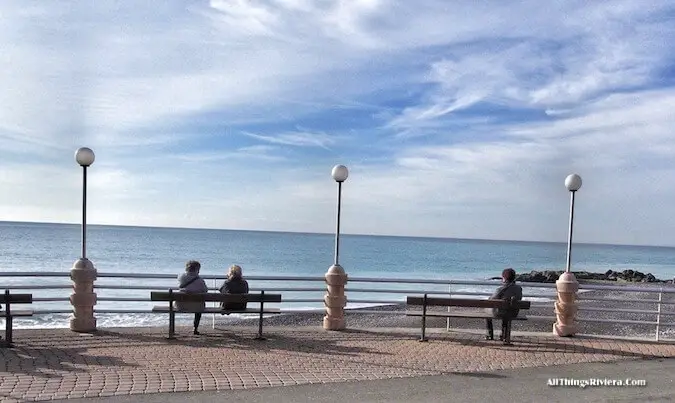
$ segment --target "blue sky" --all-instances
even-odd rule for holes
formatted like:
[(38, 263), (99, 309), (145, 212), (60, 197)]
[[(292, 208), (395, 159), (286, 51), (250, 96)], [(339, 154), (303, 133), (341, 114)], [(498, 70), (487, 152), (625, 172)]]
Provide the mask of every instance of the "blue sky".
[(105, 224), (333, 232), (336, 185), (329, 176), (333, 164), (348, 165), (351, 174), (343, 189), (343, 231), (350, 233), (555, 241), (566, 241), (569, 196), (562, 182), (569, 173), (580, 173), (585, 183), (577, 195), (575, 239), (584, 242), (675, 245), (675, 48), (675, 2), (563, 1), (542, 2), (404, 1), (215, 0), (209, 1), (141, 2), (2, 2), (0, 14), (0, 220), (79, 223), (81, 172), (72, 155), (79, 146), (90, 146), (97, 154), (89, 176), (89, 222)]

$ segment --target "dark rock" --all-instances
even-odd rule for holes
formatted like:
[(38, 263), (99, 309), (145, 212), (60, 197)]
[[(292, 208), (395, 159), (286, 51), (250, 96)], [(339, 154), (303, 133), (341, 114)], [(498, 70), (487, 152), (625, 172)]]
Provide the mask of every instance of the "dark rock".
[(549, 270), (541, 271), (534, 270), (529, 273), (524, 273), (517, 275), (516, 280), (522, 282), (554, 283), (562, 273), (562, 271), (553, 271)]
[[(622, 281), (629, 282), (671, 282), (674, 280), (660, 280), (650, 273), (646, 274), (630, 269), (620, 272), (608, 270), (604, 273), (598, 273), (583, 271), (573, 272), (578, 280)], [(562, 270), (557, 271), (553, 270), (544, 270), (542, 271), (534, 270), (529, 273), (522, 273), (517, 275), (516, 280), (522, 282), (555, 283), (563, 272)], [(500, 277), (494, 277), (490, 279), (500, 279)]]

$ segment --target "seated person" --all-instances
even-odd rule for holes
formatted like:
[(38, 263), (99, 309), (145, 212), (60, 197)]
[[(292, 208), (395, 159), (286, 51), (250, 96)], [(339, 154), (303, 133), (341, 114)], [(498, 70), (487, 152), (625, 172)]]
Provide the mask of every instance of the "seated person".
[[(232, 265), (229, 270), (227, 279), (220, 288), (220, 292), (224, 294), (247, 294), (249, 291), (249, 287), (247, 281), (243, 279), (242, 267), (236, 265)], [(221, 307), (222, 309), (228, 311), (242, 310), (246, 309), (246, 303), (228, 303), (222, 302)]]
[[(179, 287), (181, 292), (190, 293), (208, 293), (208, 288), (204, 280), (199, 275), (201, 264), (197, 261), (191, 260), (186, 263), (185, 273), (183, 273), (178, 277)], [(200, 334), (198, 330), (202, 313), (205, 308), (205, 303), (203, 302), (176, 302), (176, 309), (183, 311), (191, 312), (195, 313), (193, 325), (194, 325), (193, 333), (196, 335)]]
[[(493, 294), (489, 299), (502, 299), (509, 300), (513, 298), (518, 301), (522, 300), (522, 288), (515, 283), (516, 277), (516, 272), (512, 268), (508, 268), (502, 271), (502, 284)], [(500, 337), (502, 341), (506, 331), (506, 324), (503, 317), (508, 313), (501, 309), (492, 309), (492, 315), (496, 318), (502, 318), (502, 329)], [(493, 323), (492, 319), (486, 319), (486, 328), (487, 332), (485, 336), (486, 340), (494, 340), (493, 327)], [(517, 309), (510, 312), (510, 317), (517, 317), (519, 310)]]

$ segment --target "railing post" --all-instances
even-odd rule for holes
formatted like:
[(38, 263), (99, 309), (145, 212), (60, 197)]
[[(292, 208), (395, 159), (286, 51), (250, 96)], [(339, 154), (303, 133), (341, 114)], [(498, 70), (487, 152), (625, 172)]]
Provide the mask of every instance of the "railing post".
[(340, 265), (336, 264), (331, 266), (325, 276), (325, 280), (327, 285), (327, 293), (324, 297), (324, 301), (326, 309), (326, 314), (323, 320), (323, 328), (327, 330), (344, 330), (346, 327), (344, 315), (344, 309), (347, 299), (345, 295), (345, 286), (348, 276)]
[(662, 297), (662, 287), (659, 292), (659, 295), (657, 309), (656, 332), (655, 339), (656, 337), (656, 341), (660, 341), (660, 321), (661, 317)]
[[(446, 319), (446, 331), (449, 332), (450, 330), (450, 319), (448, 316)], [(451, 290), (452, 284), (449, 284), (448, 287), (448, 291), (449, 293), (448, 298), (452, 298)], [(451, 311), (451, 307), (449, 305), (447, 308), (447, 312), (449, 312)]]
[(94, 316), (94, 307), (97, 302), (97, 296), (94, 292), (94, 282), (97, 277), (97, 271), (91, 261), (85, 258), (81, 258), (76, 261), (70, 272), (70, 276), (73, 283), (73, 293), (70, 297), (70, 302), (73, 307), (73, 316), (70, 320), (70, 330), (84, 333), (96, 331), (97, 326), (97, 322)]
[(561, 337), (573, 336), (577, 331), (577, 327), (575, 319), (578, 308), (576, 302), (579, 285), (573, 273), (568, 271), (563, 273), (556, 282), (557, 294), (557, 300), (555, 303), (555, 311), (557, 322), (553, 324), (553, 334)]
[[(216, 313), (212, 314), (212, 329), (215, 330), (215, 321)], [(217, 279), (213, 278), (214, 289), (217, 288)], [(217, 307), (218, 306), (218, 302), (217, 301), (213, 301), (213, 307)]]

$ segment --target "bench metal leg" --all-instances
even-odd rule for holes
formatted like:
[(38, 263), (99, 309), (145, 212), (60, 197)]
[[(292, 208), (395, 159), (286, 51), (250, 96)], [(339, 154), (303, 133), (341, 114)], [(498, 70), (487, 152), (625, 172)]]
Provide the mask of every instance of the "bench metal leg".
[(5, 290), (5, 301), (6, 299), (5, 310), (6, 317), (5, 321), (6, 325), (5, 336), (6, 340), (5, 345), (7, 347), (13, 347), (13, 336), (12, 332), (13, 328), (13, 318), (11, 314), (11, 305), (9, 295), (9, 290)]
[(505, 318), (505, 331), (503, 343), (505, 345), (511, 345), (511, 327), (512, 321), (510, 320), (506, 320)]
[(175, 315), (174, 306), (173, 289), (169, 288), (169, 297), (168, 301), (169, 305), (169, 332), (168, 339), (173, 340), (171, 339), (175, 339)]
[(13, 347), (13, 330), (12, 332), (13, 324), (13, 317), (7, 312), (8, 316), (6, 318), (6, 346), (9, 347)]
[(259, 315), (259, 321), (258, 332), (255, 338), (255, 340), (265, 340), (265, 339), (262, 334), (263, 322), (263, 313), (262, 308)]
[(175, 339), (175, 312), (171, 311), (169, 313), (169, 332), (168, 339)]
[(425, 336), (426, 321), (427, 301), (427, 294), (424, 294), (423, 306), (422, 319), (421, 338), (418, 340), (421, 342), (427, 342), (428, 340)]
[[(255, 336), (255, 340), (260, 340), (258, 341), (267, 340), (263, 337), (262, 333), (263, 325), (263, 310), (264, 304), (262, 300), (260, 304), (260, 305), (258, 333), (256, 337)], [(264, 301), (264, 291), (261, 291), (261, 296)]]

